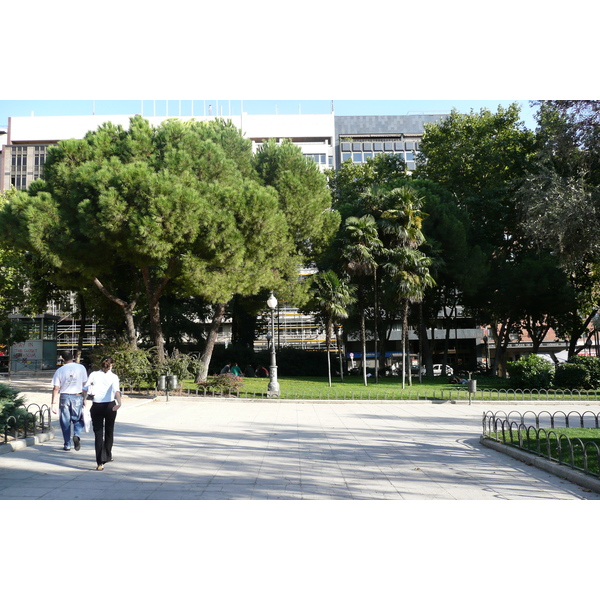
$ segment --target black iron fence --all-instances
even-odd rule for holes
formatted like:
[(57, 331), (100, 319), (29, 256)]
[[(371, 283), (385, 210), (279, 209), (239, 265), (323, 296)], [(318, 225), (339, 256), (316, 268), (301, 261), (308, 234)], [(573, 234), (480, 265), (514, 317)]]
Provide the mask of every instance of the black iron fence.
[(570, 435), (555, 429), (586, 429), (593, 430), (599, 428), (600, 413), (571, 411), (567, 412), (559, 411), (552, 413), (545, 411), (538, 413), (527, 411), (523, 413), (517, 411), (503, 412), (486, 411), (483, 415), (483, 436), (505, 444), (510, 444), (522, 450), (600, 478), (600, 448), (597, 442), (585, 438), (584, 432), (579, 436)]
[(17, 415), (11, 415), (6, 420), (0, 443), (7, 443), (14, 440), (23, 439), (38, 433), (45, 432), (51, 428), (51, 411), (48, 405), (29, 404), (25, 410), (19, 411)]

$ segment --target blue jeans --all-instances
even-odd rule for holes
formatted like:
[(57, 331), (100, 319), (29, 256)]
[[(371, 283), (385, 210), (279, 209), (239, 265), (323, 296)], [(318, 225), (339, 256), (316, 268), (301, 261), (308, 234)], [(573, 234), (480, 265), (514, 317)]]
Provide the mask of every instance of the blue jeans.
[(73, 425), (73, 436), (80, 436), (84, 426), (82, 416), (83, 399), (82, 395), (70, 394), (60, 394), (59, 403), (59, 420), (63, 436), (65, 448), (71, 448), (71, 425)]

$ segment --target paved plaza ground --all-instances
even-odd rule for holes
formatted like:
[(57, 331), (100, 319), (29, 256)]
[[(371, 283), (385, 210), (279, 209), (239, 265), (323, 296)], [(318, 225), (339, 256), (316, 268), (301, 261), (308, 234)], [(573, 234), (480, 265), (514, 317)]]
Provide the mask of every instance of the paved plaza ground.
[[(188, 400), (152, 401), (131, 396), (118, 414), (115, 432), (114, 460), (101, 473), (95, 470), (93, 433), (83, 434), (81, 451), (64, 452), (57, 419), (55, 439), (0, 456), (0, 500), (273, 500), (555, 500), (600, 499), (598, 494), (486, 447), (479, 443), (484, 405), (389, 402), (336, 403), (320, 402), (268, 402)], [(32, 401), (50, 403), (50, 383), (43, 378), (12, 382)], [(560, 407), (578, 410), (600, 410), (598, 406)], [(545, 405), (544, 410), (559, 409)]]

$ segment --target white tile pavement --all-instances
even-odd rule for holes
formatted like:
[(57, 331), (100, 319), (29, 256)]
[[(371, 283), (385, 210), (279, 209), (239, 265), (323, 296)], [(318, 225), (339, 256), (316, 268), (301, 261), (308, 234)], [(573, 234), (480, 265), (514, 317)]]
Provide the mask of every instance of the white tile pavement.
[[(413, 403), (339, 403), (179, 401), (173, 398), (170, 402), (126, 403), (118, 415), (115, 433), (114, 462), (107, 464), (103, 472), (95, 471), (92, 433), (84, 435), (81, 451), (63, 452), (59, 434), (54, 440), (0, 456), (0, 499), (193, 500), (347, 499), (352, 500), (537, 500), (600, 499), (600, 495), (479, 444), (484, 405)], [(497, 411), (508, 407), (494, 406)]]

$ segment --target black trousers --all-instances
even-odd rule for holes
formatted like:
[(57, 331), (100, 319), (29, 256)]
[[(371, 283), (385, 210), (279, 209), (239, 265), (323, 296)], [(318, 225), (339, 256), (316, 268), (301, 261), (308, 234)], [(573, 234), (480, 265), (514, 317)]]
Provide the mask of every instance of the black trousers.
[(117, 412), (112, 409), (117, 403), (113, 402), (101, 403), (94, 402), (90, 411), (95, 439), (95, 444), (96, 460), (98, 465), (104, 464), (112, 459), (112, 450), (114, 435), (114, 428)]

